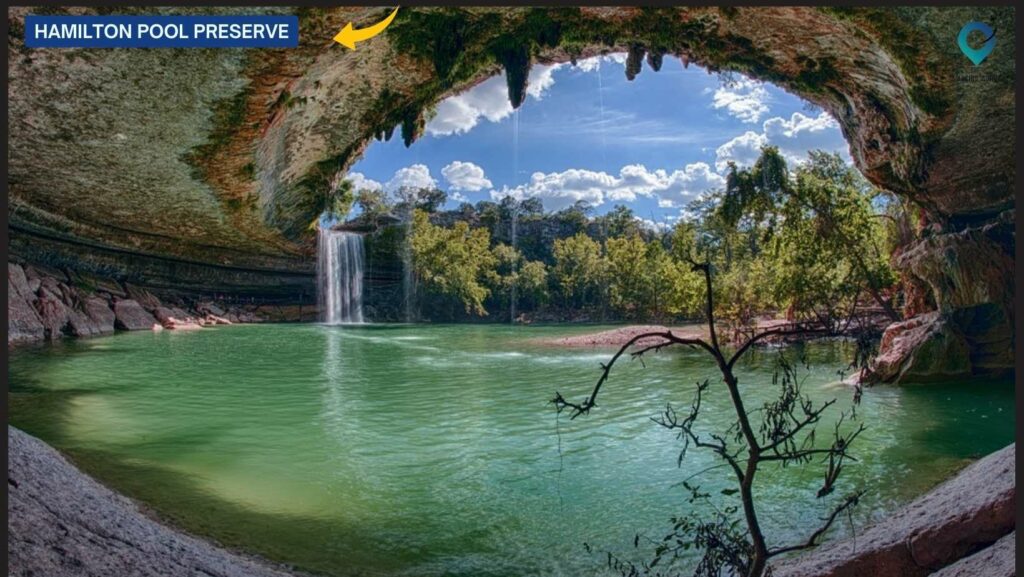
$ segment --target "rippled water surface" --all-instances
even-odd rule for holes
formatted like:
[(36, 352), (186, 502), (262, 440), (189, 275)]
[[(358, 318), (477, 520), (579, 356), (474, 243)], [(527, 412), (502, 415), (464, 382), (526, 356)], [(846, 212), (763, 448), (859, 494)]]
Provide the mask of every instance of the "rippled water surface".
[[(677, 467), (679, 440), (650, 421), (670, 402), (686, 407), (696, 381), (716, 375), (705, 358), (694, 351), (665, 352), (615, 369), (597, 408), (587, 417), (557, 419), (550, 401), (555, 391), (580, 400), (591, 388), (610, 350), (545, 348), (531, 340), (595, 329), (483, 326), (372, 326), (266, 325), (226, 327), (186, 333), (135, 333), (16, 352), (10, 362), (12, 422), (69, 453), (86, 470), (190, 530), (300, 568), (335, 575), (593, 575), (602, 573), (607, 550), (632, 557), (634, 535), (663, 536), (670, 517), (689, 510), (680, 480), (715, 463), (710, 455), (694, 451)], [(866, 392), (856, 414), (867, 426), (838, 494), (862, 487), (869, 491), (853, 520), (861, 524), (918, 495), (968, 461), (1013, 441), (1013, 385), (966, 382), (901, 388), (877, 387)], [(760, 510), (773, 545), (804, 534), (830, 506), (814, 499), (822, 468), (773, 470), (760, 477)], [(851, 406), (852, 390), (838, 383), (837, 371), (847, 363), (845, 347), (832, 343), (807, 347), (812, 366), (804, 388), (816, 400), (838, 399), (833, 415)], [(758, 351), (743, 365), (741, 383), (752, 407), (772, 397), (771, 371), (777, 351)], [(705, 424), (724, 429), (731, 409), (719, 384), (706, 399)], [(715, 469), (694, 480), (726, 504), (727, 470)]]

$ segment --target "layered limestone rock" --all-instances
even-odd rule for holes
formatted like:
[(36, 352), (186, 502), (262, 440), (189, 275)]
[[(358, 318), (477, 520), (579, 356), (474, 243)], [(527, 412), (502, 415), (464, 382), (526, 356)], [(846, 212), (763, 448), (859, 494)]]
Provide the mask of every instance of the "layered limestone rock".
[[(313, 220), (336, 200), (330, 184), (360, 157), (371, 138), (389, 138), (399, 128), (404, 141), (411, 143), (424, 131), (426, 112), (442, 98), (468, 88), (505, 68), (510, 70), (509, 97), (518, 103), (531, 62), (564, 62), (612, 50), (633, 53), (629, 74), (655, 72), (643, 69), (640, 54), (648, 54), (649, 67), (673, 55), (711, 70), (735, 71), (782, 86), (833, 114), (850, 143), (854, 162), (874, 184), (916, 202), (939, 232), (906, 256), (907, 286), (917, 291), (915, 308), (952, 295), (942, 317), (971, 347), (971, 372), (997, 372), (1007, 357), (1007, 327), (1012, 327), (1013, 308), (989, 308), (1010, 270), (1012, 248), (975, 263), (973, 241), (956, 236), (996, 221), (1001, 212), (1014, 208), (1015, 44), (1013, 8), (403, 8), (385, 33), (349, 51), (330, 41), (345, 23), (378, 21), (386, 11), (380, 8), (223, 8), (224, 13), (295, 12), (300, 16), (300, 47), (288, 50), (29, 50), (23, 44), (24, 8), (11, 8), (9, 15), (9, 187), (12, 255), (90, 274), (113, 276), (149, 287), (273, 297), (276, 302), (313, 302)], [(977, 67), (960, 53), (955, 40), (965, 21), (983, 20), (1000, 32), (990, 57)], [(960, 262), (953, 290), (933, 293), (943, 267)], [(91, 13), (93, 10), (52, 8), (56, 12)], [(981, 322), (1004, 328), (977, 330)]]
[[(941, 575), (1005, 575), (1007, 547), (1012, 560), (1013, 542), (1006, 542), (1004, 537), (1015, 532), (1016, 511), (1015, 498), (1015, 446), (1011, 445), (973, 464), (945, 483), (848, 540), (825, 545), (793, 560), (779, 562), (772, 573), (778, 577), (923, 577), (945, 568)], [(989, 551), (984, 556), (979, 550)]]
[(879, 355), (872, 367), (877, 377), (884, 381), (933, 380), (968, 376), (974, 374), (998, 375), (1010, 372), (1014, 367), (1015, 334), (1013, 325), (1015, 285), (1013, 252), (1015, 244), (1013, 211), (1007, 211), (992, 222), (954, 232), (931, 234), (915, 242), (893, 258), (910, 289), (906, 312), (911, 319), (889, 326), (883, 337)]
[[(212, 301), (188, 302), (172, 298), (163, 300), (148, 290), (108, 278), (76, 274), (55, 269), (8, 262), (8, 304), (9, 320), (8, 345), (20, 345), (47, 340), (53, 341), (68, 337), (89, 337), (107, 334), (120, 330), (198, 329), (207, 326), (259, 322), (270, 320), (300, 320), (291, 306), (224, 303), (218, 304)], [(316, 318), (316, 311), (307, 309), (306, 320)]]

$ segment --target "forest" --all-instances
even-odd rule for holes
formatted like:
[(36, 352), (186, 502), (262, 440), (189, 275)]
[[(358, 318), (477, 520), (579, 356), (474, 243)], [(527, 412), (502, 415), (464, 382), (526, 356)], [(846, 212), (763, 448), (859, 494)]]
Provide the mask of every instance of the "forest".
[(650, 226), (622, 204), (599, 216), (583, 201), (556, 212), (545, 211), (541, 199), (504, 197), (497, 202), (464, 203), (454, 210), (442, 210), (448, 194), (438, 189), (404, 189), (391, 196), (379, 190), (353, 190), (346, 181), (337, 192), (339, 212), (355, 205), (356, 221), (376, 223), (396, 219), (410, 226), (408, 249), (417, 289), (419, 314), (424, 320), (563, 321), (681, 322), (701, 319), (705, 290), (701, 276), (690, 269), (694, 260), (710, 262), (715, 272), (714, 292), (723, 321), (748, 326), (764, 315), (831, 325), (865, 312), (884, 316), (890, 321), (899, 320), (900, 290), (888, 256), (914, 238), (913, 214), (906, 202), (869, 184), (858, 171), (834, 154), (812, 151), (807, 162), (792, 168), (776, 148), (765, 147), (756, 163), (749, 168), (730, 165), (724, 189), (710, 191), (690, 203), (672, 228)]

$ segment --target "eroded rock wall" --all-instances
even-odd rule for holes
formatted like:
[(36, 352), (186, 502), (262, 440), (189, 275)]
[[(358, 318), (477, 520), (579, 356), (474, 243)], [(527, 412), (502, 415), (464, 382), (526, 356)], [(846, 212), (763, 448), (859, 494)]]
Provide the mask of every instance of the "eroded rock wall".
[(8, 304), (9, 320), (8, 345), (13, 346), (46, 341), (107, 335), (116, 331), (197, 329), (207, 326), (270, 321), (314, 320), (317, 314), (315, 306), (300, 307), (291, 305), (259, 304), (205, 297), (183, 297), (177, 291), (160, 297), (145, 288), (115, 279), (37, 265), (8, 262)]
[(1010, 210), (989, 222), (955, 231), (925, 229), (924, 236), (894, 256), (894, 262), (908, 288), (907, 306), (904, 311), (909, 320), (891, 325), (883, 336), (879, 355), (872, 367), (877, 378), (884, 381), (918, 381), (956, 379), (976, 375), (1004, 375), (1013, 371), (1015, 343), (1014, 316), (1014, 264), (1015, 234), (1014, 211)]

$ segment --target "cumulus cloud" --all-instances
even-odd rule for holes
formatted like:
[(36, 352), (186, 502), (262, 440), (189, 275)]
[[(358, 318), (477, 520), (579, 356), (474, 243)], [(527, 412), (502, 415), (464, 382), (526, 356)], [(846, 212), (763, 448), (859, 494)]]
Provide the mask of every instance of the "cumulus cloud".
[(646, 219), (639, 217), (635, 217), (640, 226), (645, 229), (655, 232), (664, 232), (670, 229), (671, 225), (666, 222), (660, 221), (654, 221), (650, 219)]
[(763, 122), (761, 132), (748, 131), (730, 140), (717, 148), (715, 167), (720, 172), (726, 170), (729, 161), (748, 166), (754, 163), (760, 154), (760, 148), (765, 145), (776, 145), (785, 158), (794, 165), (806, 161), (807, 150), (820, 149), (832, 152), (838, 152), (849, 162), (849, 153), (848, 144), (844, 139), (835, 120), (825, 111), (812, 118), (796, 111), (790, 118), (774, 117)]
[(393, 176), (384, 186), (385, 190), (392, 193), (397, 191), (404, 187), (417, 188), (437, 188), (437, 182), (431, 175), (428, 167), (422, 164), (415, 164), (410, 166), (402, 168), (396, 171)]
[(473, 192), (494, 186), (491, 181), (485, 177), (484, 170), (479, 166), (471, 162), (455, 161), (442, 168), (441, 172), (453, 191), (468, 191)]
[(727, 85), (723, 85), (713, 92), (712, 107), (717, 110), (724, 110), (730, 115), (746, 123), (757, 123), (761, 117), (769, 112), (767, 102), (769, 98), (768, 92), (760, 82), (748, 79), (744, 79)]
[(367, 178), (365, 175), (359, 172), (351, 172), (346, 175), (346, 179), (351, 183), (354, 191), (367, 190), (382, 190), (383, 186), (380, 182)]
[(661, 206), (677, 206), (682, 205), (706, 190), (719, 188), (724, 185), (724, 178), (713, 171), (707, 163), (699, 162), (688, 165), (683, 169), (670, 172), (663, 169), (651, 170), (640, 164), (624, 166), (616, 176), (605, 172), (574, 168), (559, 172), (549, 173), (535, 172), (527, 183), (513, 188), (491, 191), (492, 198), (498, 200), (507, 195), (518, 199), (537, 197), (543, 199), (546, 207), (556, 210), (569, 206), (579, 201), (585, 201), (596, 207), (607, 201), (631, 202), (640, 197), (656, 197)]
[(767, 138), (764, 134), (748, 131), (743, 134), (733, 138), (716, 149), (716, 169), (720, 172), (725, 171), (730, 161), (742, 166), (753, 164), (759, 156), (761, 147), (767, 143)]
[[(442, 136), (467, 132), (482, 121), (499, 122), (514, 112), (508, 99), (508, 91), (504, 72), (460, 94), (447, 98), (438, 104), (434, 118), (427, 124), (426, 131), (435, 136)], [(558, 64), (555, 65), (533, 65), (528, 78), (527, 96), (538, 100), (542, 99), (545, 91), (551, 88), (555, 83), (554, 72), (566, 65)]]
[(591, 72), (599, 69), (603, 62), (611, 63), (625, 66), (624, 65), (627, 59), (627, 53), (613, 53), (605, 55), (601, 55), (579, 60), (576, 67), (583, 72)]

